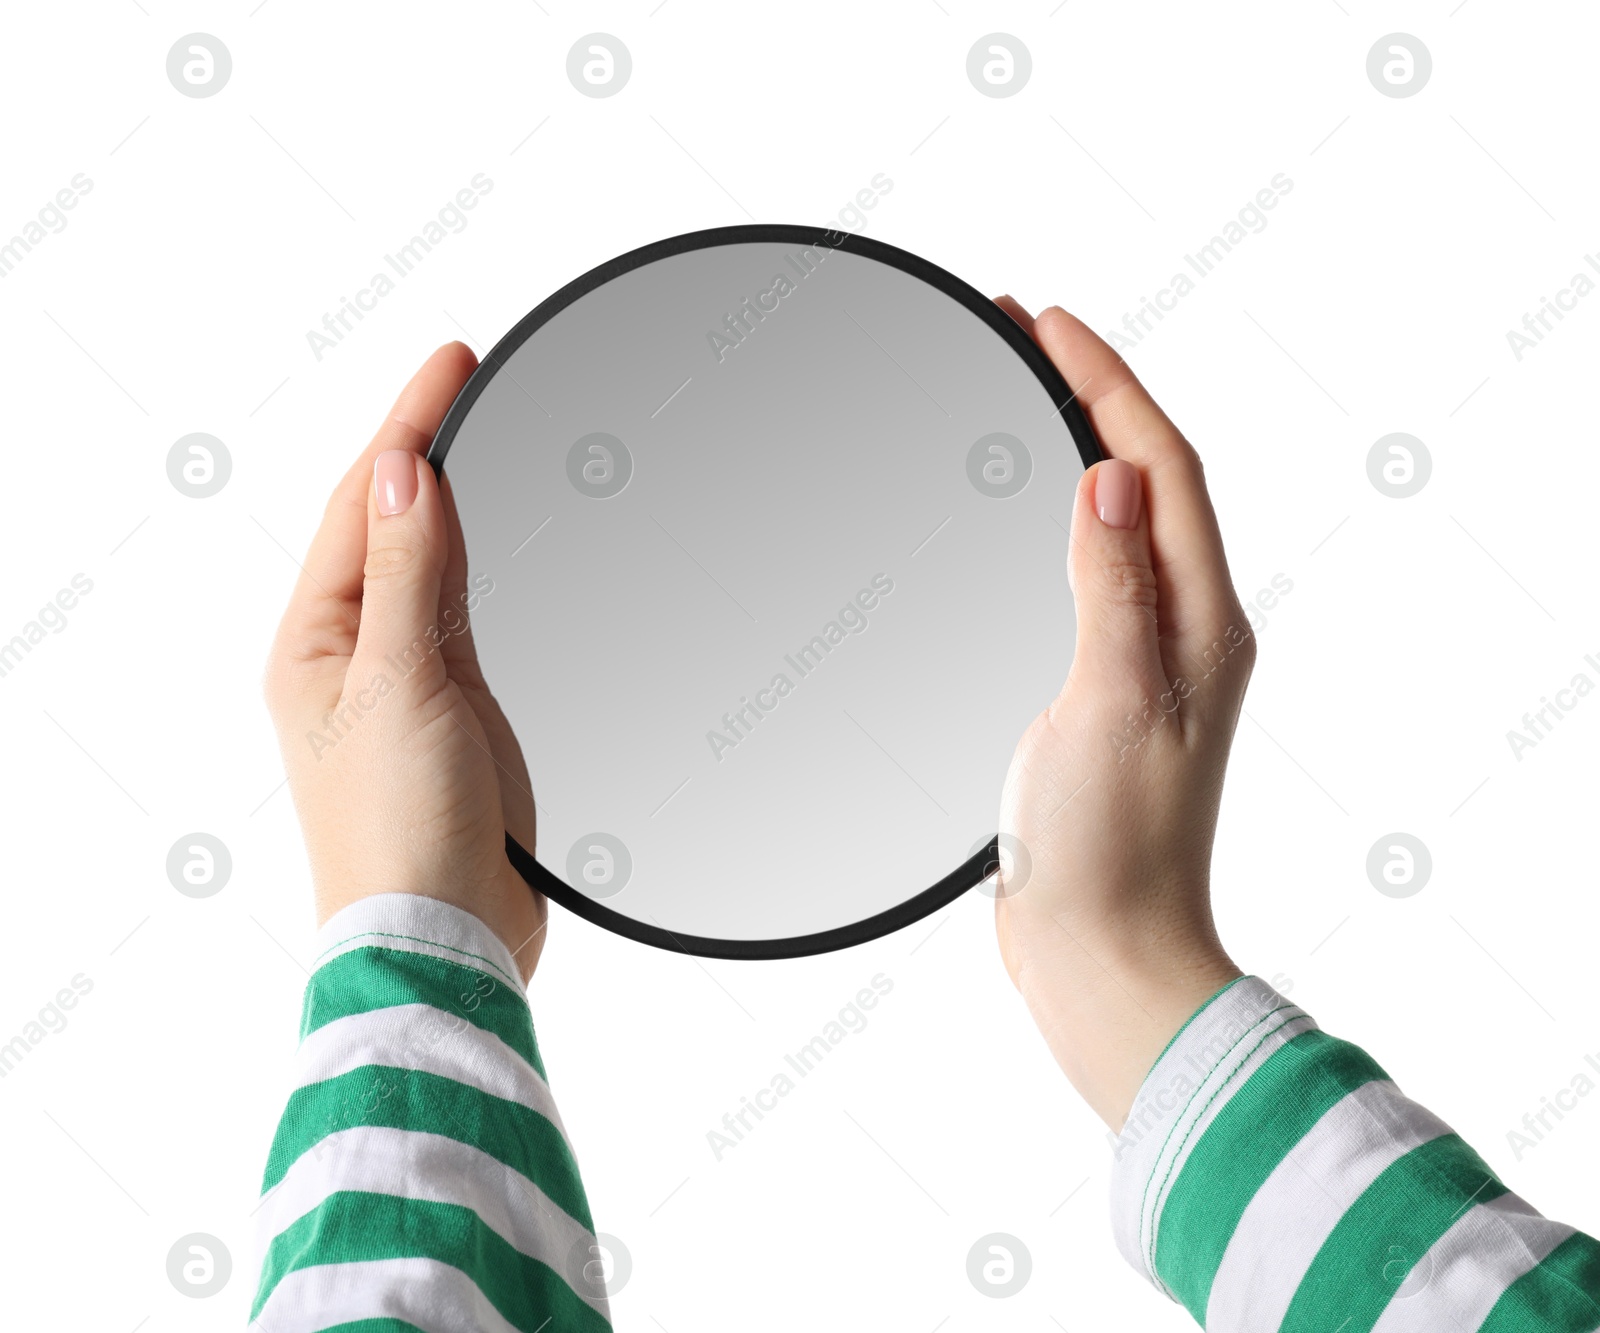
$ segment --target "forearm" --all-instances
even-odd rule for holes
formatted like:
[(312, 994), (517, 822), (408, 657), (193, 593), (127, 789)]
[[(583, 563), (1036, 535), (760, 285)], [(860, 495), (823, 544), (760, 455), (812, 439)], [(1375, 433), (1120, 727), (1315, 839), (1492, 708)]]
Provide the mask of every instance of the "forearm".
[(1543, 1218), (1502, 1184), (1481, 1158), (1433, 1114), (1407, 1099), (1366, 1052), (1321, 1032), (1309, 1016), (1255, 977), (1232, 983), (1200, 1009), (1151, 1068), (1115, 1146), (1112, 1211), (1116, 1240), (1125, 1257), (1215, 1333), (1477, 1331), (1481, 1333), (1592, 1333), (1600, 1324), (1600, 1245), (1574, 1228)]
[(525, 997), (507, 947), (472, 915), (428, 898), (388, 893), (353, 905), (333, 917), (319, 935), (320, 955), (306, 993), (295, 1087), (278, 1128), (266, 1170), (260, 1211), (261, 1279), (251, 1316), (276, 1333), (386, 1317), (423, 1327), (509, 1330), (609, 1328), (604, 1292), (586, 1279), (585, 1264), (595, 1252), (592, 1222), (577, 1167), (545, 1078)]

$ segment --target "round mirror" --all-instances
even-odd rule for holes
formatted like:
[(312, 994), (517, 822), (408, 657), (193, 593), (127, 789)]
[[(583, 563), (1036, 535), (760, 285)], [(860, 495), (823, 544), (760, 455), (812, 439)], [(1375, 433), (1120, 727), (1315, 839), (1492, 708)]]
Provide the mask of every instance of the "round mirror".
[(596, 268), (539, 305), (492, 350), (453, 406), (429, 454), (452, 488), (472, 566), (472, 624), (483, 669), (525, 753), (538, 802), (535, 856), (508, 837), (511, 860), (534, 887), (591, 921), (660, 947), (723, 957), (787, 957), (854, 944), (913, 922), (991, 874), (1001, 784), (1019, 735), (1058, 690), (1073, 657), (1074, 617), (1066, 576), (1073, 491), (1099, 452), (1066, 384), (1029, 338), (989, 299), (932, 263), (856, 234), (768, 224), (706, 231), (661, 241)]

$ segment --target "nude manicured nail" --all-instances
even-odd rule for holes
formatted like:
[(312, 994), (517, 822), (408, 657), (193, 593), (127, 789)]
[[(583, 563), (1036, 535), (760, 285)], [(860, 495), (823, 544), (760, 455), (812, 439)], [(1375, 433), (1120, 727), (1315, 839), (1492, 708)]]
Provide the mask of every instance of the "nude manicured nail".
[(376, 458), (374, 478), (377, 507), (381, 515), (390, 516), (404, 513), (416, 499), (418, 488), (415, 454), (405, 450), (390, 450), (382, 453)]
[(1138, 470), (1127, 461), (1113, 459), (1101, 463), (1096, 470), (1094, 503), (1098, 517), (1110, 528), (1131, 529), (1138, 525), (1142, 490)]

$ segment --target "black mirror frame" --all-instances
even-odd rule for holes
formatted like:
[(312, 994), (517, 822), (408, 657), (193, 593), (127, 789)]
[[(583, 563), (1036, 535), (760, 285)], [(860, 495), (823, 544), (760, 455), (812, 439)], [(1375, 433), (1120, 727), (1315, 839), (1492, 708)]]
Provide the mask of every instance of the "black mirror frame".
[[(1087, 469), (1105, 457), (1070, 387), (1043, 352), (1012, 318), (979, 291), (947, 271), (902, 249), (847, 231), (782, 224), (754, 224), (708, 229), (666, 238), (624, 254), (588, 271), (543, 301), (513, 327), (484, 358), (450, 408), (426, 455), (440, 476), (451, 444), (479, 395), (520, 346), (555, 315), (601, 285), (632, 270), (680, 253), (726, 245), (766, 242), (826, 247), (888, 264), (935, 287), (985, 322), (1026, 364), (1057, 406)], [(808, 956), (854, 946), (888, 934), (924, 918), (985, 879), (998, 860), (998, 837), (933, 885), (892, 908), (836, 929), (774, 940), (729, 940), (680, 934), (623, 915), (570, 887), (507, 833), (506, 848), (509, 861), (531, 888), (579, 916), (618, 935), (669, 951), (724, 959), (772, 959)]]

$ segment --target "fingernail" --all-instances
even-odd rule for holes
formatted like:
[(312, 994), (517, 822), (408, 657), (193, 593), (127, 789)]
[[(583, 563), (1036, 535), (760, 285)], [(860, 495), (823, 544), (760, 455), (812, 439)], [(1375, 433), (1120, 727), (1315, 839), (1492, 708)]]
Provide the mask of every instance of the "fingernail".
[(381, 515), (390, 516), (404, 513), (416, 498), (418, 488), (415, 454), (405, 450), (390, 450), (382, 453), (376, 458), (374, 480), (377, 507)]
[(1131, 529), (1137, 526), (1139, 519), (1142, 488), (1138, 471), (1132, 464), (1124, 460), (1113, 459), (1101, 463), (1096, 469), (1094, 502), (1098, 516), (1109, 527), (1120, 529)]

